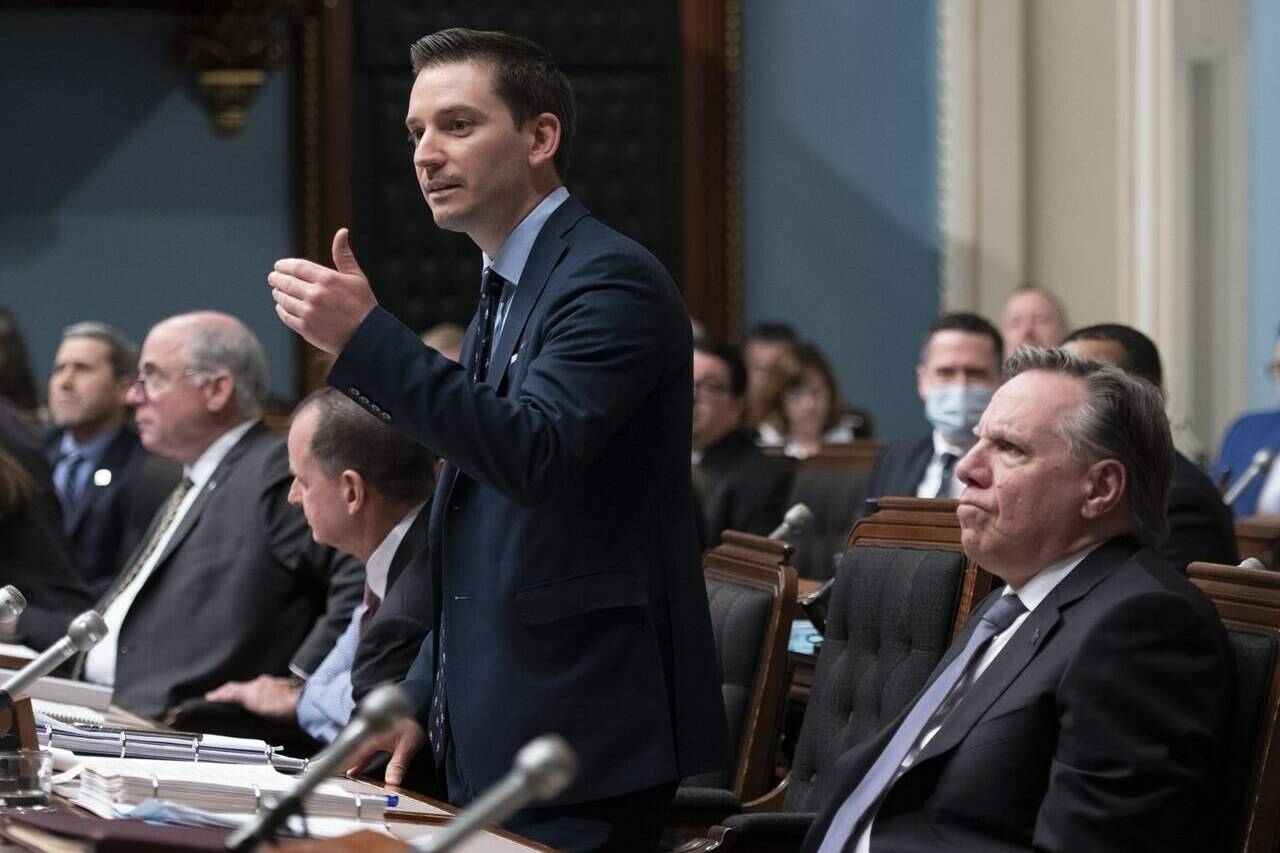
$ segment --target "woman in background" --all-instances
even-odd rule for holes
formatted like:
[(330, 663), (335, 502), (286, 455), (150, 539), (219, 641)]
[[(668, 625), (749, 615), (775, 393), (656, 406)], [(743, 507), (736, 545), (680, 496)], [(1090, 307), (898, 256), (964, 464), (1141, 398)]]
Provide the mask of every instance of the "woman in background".
[(847, 444), (854, 441), (858, 418), (844, 413), (835, 378), (825, 358), (816, 346), (801, 342), (793, 345), (774, 362), (764, 394), (764, 414), (758, 428), (760, 445), (782, 447), (786, 455), (802, 459), (817, 454), (825, 444)]

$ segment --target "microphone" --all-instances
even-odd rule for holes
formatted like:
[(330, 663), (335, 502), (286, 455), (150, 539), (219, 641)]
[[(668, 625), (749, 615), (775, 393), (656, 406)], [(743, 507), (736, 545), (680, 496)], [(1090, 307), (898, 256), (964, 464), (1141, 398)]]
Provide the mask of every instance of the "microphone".
[(10, 707), (18, 695), (26, 691), (32, 683), (45, 676), (78, 652), (87, 651), (107, 635), (108, 629), (101, 616), (95, 611), (89, 610), (76, 617), (69, 625), (66, 635), (51, 646), (0, 686), (0, 707)]
[(411, 713), (409, 700), (397, 685), (387, 684), (373, 690), (364, 697), (352, 719), (330, 746), (314, 757), (290, 791), (268, 810), (242, 825), (227, 838), (227, 849), (237, 851), (252, 849), (259, 840), (271, 842), (290, 816), (301, 811), (306, 797), (323, 781), (340, 769), (350, 754), (366, 740), (390, 730), (398, 721)]
[(566, 788), (577, 774), (577, 759), (571, 748), (560, 735), (549, 734), (536, 738), (528, 743), (517, 753), (513, 767), (506, 776), (475, 801), (471, 807), (457, 815), (440, 833), (413, 841), (410, 846), (421, 853), (440, 853), (451, 850), (477, 832), (501, 823), (529, 802), (553, 798)]
[(1239, 479), (1234, 483), (1223, 497), (1223, 502), (1230, 507), (1252, 481), (1266, 472), (1274, 460), (1275, 454), (1266, 448), (1256, 451), (1249, 465)]
[(10, 584), (0, 588), (0, 624), (10, 624), (16, 622), (19, 617), (25, 609), (27, 605), (26, 599), (18, 589)]
[(813, 513), (805, 503), (797, 503), (788, 509), (781, 524), (772, 531), (767, 537), (772, 540), (787, 540), (801, 532), (809, 526), (814, 519)]

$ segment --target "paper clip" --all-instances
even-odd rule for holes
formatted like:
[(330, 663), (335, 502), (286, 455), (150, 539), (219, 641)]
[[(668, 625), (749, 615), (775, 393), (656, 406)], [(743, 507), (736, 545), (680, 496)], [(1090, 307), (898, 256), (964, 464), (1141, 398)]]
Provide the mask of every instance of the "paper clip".
[(260, 787), (254, 783), (253, 788), (255, 803), (254, 810), (255, 814), (261, 811), (262, 807), (262, 796)]
[(355, 794), (355, 819), (358, 821), (362, 820), (363, 795)]
[(151, 774), (152, 790), (152, 799), (160, 800), (159, 791), (160, 786), (159, 783), (158, 778), (155, 774)]

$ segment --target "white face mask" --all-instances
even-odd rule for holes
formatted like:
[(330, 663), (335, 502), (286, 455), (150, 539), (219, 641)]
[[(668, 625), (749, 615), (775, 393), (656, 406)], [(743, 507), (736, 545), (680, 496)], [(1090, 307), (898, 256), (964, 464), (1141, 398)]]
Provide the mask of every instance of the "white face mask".
[(974, 441), (973, 432), (992, 397), (994, 390), (993, 386), (981, 384), (947, 384), (929, 388), (926, 393), (925, 405), (926, 417), (934, 428), (949, 438), (963, 444), (970, 444)]

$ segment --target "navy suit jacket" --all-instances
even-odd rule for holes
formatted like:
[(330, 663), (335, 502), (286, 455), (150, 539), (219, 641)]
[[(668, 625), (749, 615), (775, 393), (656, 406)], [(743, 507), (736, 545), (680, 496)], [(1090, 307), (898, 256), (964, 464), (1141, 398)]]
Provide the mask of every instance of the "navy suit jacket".
[(1181, 453), (1176, 453), (1168, 499), (1169, 536), (1158, 550), (1173, 565), (1184, 572), (1189, 562), (1202, 561), (1233, 565), (1239, 561), (1231, 510), (1223, 503), (1221, 495), (1207, 475)]
[[(148, 523), (181, 477), (180, 466), (146, 453), (136, 433), (127, 427), (122, 429), (107, 447), (95, 469), (110, 472), (110, 479), (100, 486), (93, 475), (89, 477), (82, 499), (64, 519), (64, 528), (74, 566), (96, 601), (110, 588), (124, 561), (126, 532)], [(45, 437), (45, 450), (51, 466), (56, 464), (64, 430), (52, 430)]]
[[(914, 497), (934, 452), (932, 432), (919, 439), (905, 442), (895, 442), (884, 447), (877, 456), (868, 483), (866, 495), (868, 500), (887, 496), (900, 497)], [(860, 515), (867, 514), (869, 506), (864, 503)]]
[[(1244, 473), (1258, 449), (1267, 449), (1280, 457), (1280, 410), (1246, 414), (1235, 421), (1224, 436), (1217, 465), (1215, 469), (1215, 480), (1229, 471), (1231, 484)], [(1246, 488), (1232, 505), (1234, 517), (1239, 520), (1257, 514), (1257, 504), (1266, 476), (1259, 476)], [(1280, 459), (1272, 463), (1280, 465)]]
[[(1223, 627), (1209, 599), (1154, 553), (1125, 536), (1100, 545), (1073, 570), (1026, 619), (882, 800), (872, 826), (872, 851), (1060, 851), (1064, 852), (1197, 851), (1218, 848), (1210, 836), (1218, 828), (1233, 694), (1234, 659)], [(886, 745), (912, 705), (864, 747), (850, 751), (837, 762), (835, 795), (811, 827), (803, 849), (816, 850), (835, 813)], [(973, 616), (934, 670), (934, 679), (963, 648), (983, 613), (1003, 590), (998, 590), (974, 608)]]
[[(446, 691), (454, 757), (466, 791), (449, 791), (452, 800), (463, 803), (507, 773), (517, 749), (535, 736), (554, 731), (565, 737), (580, 757), (579, 777), (553, 804), (606, 799), (730, 764), (719, 676), (699, 559), (689, 473), (692, 366), (690, 326), (680, 294), (662, 266), (643, 248), (601, 224), (572, 196), (546, 221), (529, 256), (482, 386), (472, 386), (467, 370), (423, 346), (414, 334), (379, 307), (366, 318), (335, 363), (328, 381), (372, 412), (446, 459), (432, 506), (430, 541), (438, 625), (443, 619)], [(406, 682), (425, 715), (433, 681), (433, 651), (427, 645)], [(461, 365), (469, 365), (477, 342), (474, 321), (463, 346)]]

